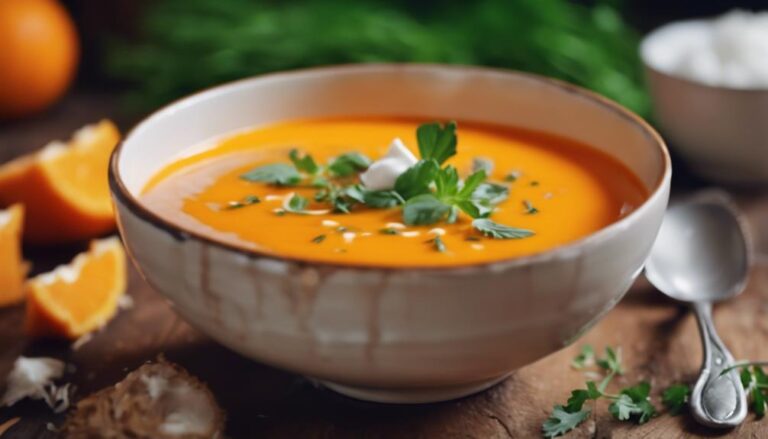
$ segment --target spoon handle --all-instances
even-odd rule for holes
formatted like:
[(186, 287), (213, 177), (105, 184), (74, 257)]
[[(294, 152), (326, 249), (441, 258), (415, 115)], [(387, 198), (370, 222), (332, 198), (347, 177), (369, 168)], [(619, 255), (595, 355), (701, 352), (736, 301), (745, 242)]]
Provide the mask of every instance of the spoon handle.
[(734, 359), (717, 334), (712, 319), (712, 304), (708, 302), (699, 302), (693, 304), (702, 339), (704, 357), (699, 377), (691, 394), (690, 401), (693, 416), (698, 422), (711, 427), (729, 428), (737, 426), (745, 419), (747, 412), (746, 395), (738, 374), (736, 370), (732, 370), (724, 374), (721, 372), (733, 364)]

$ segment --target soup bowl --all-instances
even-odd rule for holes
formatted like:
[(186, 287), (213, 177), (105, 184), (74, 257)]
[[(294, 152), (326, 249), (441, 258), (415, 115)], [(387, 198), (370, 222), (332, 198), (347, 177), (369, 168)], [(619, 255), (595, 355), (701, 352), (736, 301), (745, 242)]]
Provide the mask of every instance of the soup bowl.
[[(564, 83), (527, 74), (479, 68), (426, 65), (367, 65), (324, 68), (261, 76), (210, 89), (167, 106), (137, 125), (112, 155), (110, 181), (120, 232), (132, 259), (149, 284), (168, 299), (185, 320), (220, 343), (251, 359), (301, 374), (351, 397), (378, 402), (415, 403), (452, 399), (486, 389), (515, 370), (568, 345), (610, 310), (622, 297), (640, 271), (658, 231), (667, 204), (671, 172), (669, 157), (662, 139), (643, 120), (600, 96)], [(576, 242), (531, 256), (449, 268), (386, 268), (313, 262), (296, 258), (281, 258), (219, 242), (156, 214), (138, 198), (148, 179), (164, 165), (226, 133), (289, 119), (358, 115), (373, 116), (405, 116), (439, 120), (473, 121), (542, 131), (587, 143), (616, 158), (635, 173), (650, 194), (643, 204), (618, 221)]]

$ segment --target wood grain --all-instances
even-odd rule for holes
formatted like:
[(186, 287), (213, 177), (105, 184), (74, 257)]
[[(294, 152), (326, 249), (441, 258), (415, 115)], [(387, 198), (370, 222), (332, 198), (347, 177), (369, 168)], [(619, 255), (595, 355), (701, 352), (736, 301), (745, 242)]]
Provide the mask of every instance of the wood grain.
[[(589, 343), (601, 351), (606, 345), (621, 346), (627, 373), (616, 381), (616, 386), (633, 384), (644, 379), (653, 383), (655, 404), (661, 408), (658, 394), (666, 385), (694, 381), (702, 353), (695, 323), (689, 311), (664, 299), (641, 279), (618, 307), (574, 345), (514, 373), (508, 380), (481, 394), (445, 403), (414, 406), (387, 406), (354, 401), (313, 385), (299, 377), (250, 361), (214, 343), (178, 318), (171, 307), (131, 269), (128, 288), (135, 307), (121, 312), (116, 319), (76, 351), (63, 342), (32, 342), (22, 336), (23, 307), (0, 308), (0, 389), (17, 355), (49, 355), (64, 359), (75, 368), (65, 378), (76, 385), (80, 397), (120, 380), (126, 372), (162, 353), (171, 361), (177, 362), (209, 384), (229, 416), (228, 433), (231, 437), (304, 438), (519, 438), (538, 437), (541, 424), (555, 403), (564, 403), (572, 389), (583, 385), (586, 377), (568, 366), (581, 344)], [(715, 320), (725, 342), (739, 359), (768, 359), (768, 321), (764, 316), (768, 306), (768, 268), (759, 257), (745, 294), (716, 308)], [(101, 96), (74, 96), (53, 112), (38, 120), (0, 127), (0, 158), (6, 159), (37, 147), (53, 138), (62, 137), (81, 124), (114, 113), (113, 100)], [(641, 426), (613, 421), (603, 403), (597, 406), (590, 420), (566, 437), (631, 438), (768, 437), (768, 421), (758, 421), (751, 414), (746, 423), (734, 431), (718, 432), (699, 428), (687, 414), (675, 417), (663, 414)], [(60, 424), (62, 417), (53, 415), (40, 401), (27, 401), (0, 411), (0, 424), (15, 417), (22, 418), (5, 433), (2, 438), (56, 438), (47, 423)], [(768, 224), (768, 198), (755, 190), (737, 196), (756, 232)], [(25, 250), (39, 272), (69, 259), (80, 247)], [(760, 253), (764, 249), (762, 235), (755, 232), (755, 246)]]

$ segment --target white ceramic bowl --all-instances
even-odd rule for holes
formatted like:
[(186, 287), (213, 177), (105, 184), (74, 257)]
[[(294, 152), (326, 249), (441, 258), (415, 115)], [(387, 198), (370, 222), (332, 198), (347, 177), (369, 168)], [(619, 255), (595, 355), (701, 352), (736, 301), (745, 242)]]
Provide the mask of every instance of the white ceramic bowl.
[(685, 22), (678, 22), (662, 27), (648, 35), (641, 44), (641, 53), (646, 69), (646, 74), (653, 102), (655, 115), (665, 136), (691, 169), (704, 176), (721, 182), (745, 184), (768, 183), (768, 89), (739, 89), (708, 85), (666, 73), (655, 66), (653, 53), (668, 42), (667, 33), (694, 30), (706, 24), (703, 20), (692, 20)]
[[(667, 203), (671, 172), (668, 154), (660, 137), (639, 118), (606, 99), (573, 86), (526, 74), (477, 68), (416, 65), (369, 65), (326, 68), (269, 75), (235, 82), (188, 97), (153, 114), (132, 131), (113, 155), (110, 180), (121, 233), (131, 256), (148, 282), (171, 301), (180, 315), (197, 328), (228, 347), (252, 359), (311, 377), (342, 393), (361, 399), (388, 402), (424, 402), (455, 398), (481, 390), (501, 380), (511, 372), (571, 343), (618, 302), (642, 268), (659, 228)], [(533, 256), (456, 268), (432, 269), (387, 269), (311, 263), (297, 259), (281, 259), (219, 243), (191, 232), (154, 214), (136, 198), (151, 175), (185, 148), (234, 130), (289, 119), (333, 115), (381, 115), (416, 116), (439, 120), (469, 120), (547, 131), (591, 144), (622, 161), (638, 175), (651, 194), (648, 200), (626, 218), (572, 244)]]

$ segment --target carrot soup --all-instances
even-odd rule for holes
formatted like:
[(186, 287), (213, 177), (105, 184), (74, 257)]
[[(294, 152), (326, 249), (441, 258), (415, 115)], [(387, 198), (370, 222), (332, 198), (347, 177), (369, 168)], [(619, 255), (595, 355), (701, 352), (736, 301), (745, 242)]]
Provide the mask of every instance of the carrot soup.
[(587, 145), (543, 133), (471, 123), (435, 122), (390, 118), (337, 118), (298, 120), (250, 129), (218, 139), (205, 148), (195, 147), (156, 174), (143, 191), (142, 202), (162, 216), (188, 230), (225, 243), (274, 256), (345, 265), (392, 267), (434, 267), (479, 264), (536, 254), (578, 240), (622, 218), (647, 199), (648, 193), (638, 178), (617, 160)]

